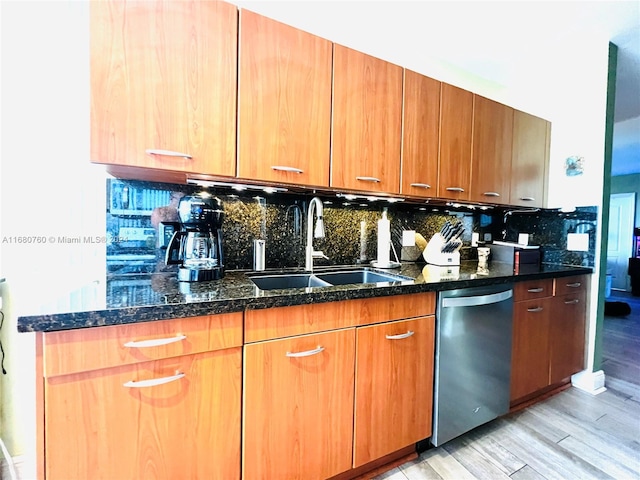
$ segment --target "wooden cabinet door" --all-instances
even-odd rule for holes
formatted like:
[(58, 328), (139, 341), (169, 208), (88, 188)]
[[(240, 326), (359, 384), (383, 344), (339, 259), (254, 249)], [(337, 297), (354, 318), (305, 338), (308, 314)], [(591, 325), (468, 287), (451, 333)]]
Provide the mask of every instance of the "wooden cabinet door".
[(355, 328), (256, 343), (245, 346), (244, 369), (243, 479), (298, 479), (303, 480), (324, 479), (350, 469), (352, 456), (355, 341)]
[[(240, 478), (241, 347), (56, 377), (45, 378), (45, 399), (46, 479), (135, 479), (152, 478), (163, 479), (194, 478), (227, 480)], [(161, 378), (170, 378), (181, 372), (185, 376), (163, 384), (136, 388), (125, 386), (129, 381), (140, 382)]]
[(431, 316), (410, 320), (399, 321), (357, 328), (354, 454), (354, 468), (363, 465), (430, 436), (432, 427), (432, 393), (433, 385), (435, 317)]
[(514, 109), (512, 166), (511, 181), (510, 204), (535, 207), (544, 207), (545, 203), (547, 177), (547, 165), (549, 156), (550, 140), (550, 123), (542, 119)]
[(473, 201), (500, 204), (508, 204), (510, 199), (510, 192), (513, 125), (513, 109), (509, 107), (474, 94), (472, 170), (470, 199)]
[(332, 125), (332, 143), (331, 186), (336, 188), (395, 193), (399, 193), (402, 105), (402, 68), (382, 60), (336, 44), (334, 48), (334, 79)]
[(437, 191), (439, 132), (440, 98), (441, 82), (405, 69), (404, 74), (403, 104), (402, 165), (401, 172), (402, 176), (400, 193), (420, 197), (436, 197)]
[(440, 129), (440, 155), (438, 181), (438, 197), (459, 200), (470, 200), (471, 151), (473, 109), (473, 93), (442, 82)]
[(91, 3), (91, 60), (91, 158), (92, 162), (233, 176), (235, 172), (237, 49), (237, 8), (225, 2), (126, 2), (111, 0)]
[(586, 310), (585, 292), (576, 294), (571, 294), (555, 297), (550, 332), (551, 345), (550, 362), (549, 383), (554, 384), (584, 369), (584, 357)]
[(240, 10), (239, 77), (238, 108), (239, 122), (239, 176), (244, 178), (316, 186), (329, 186), (332, 58), (332, 45), (329, 41), (275, 21), (246, 10)]
[(553, 297), (547, 297), (514, 303), (512, 353), (511, 388), (510, 399), (512, 403), (549, 385), (549, 366), (550, 344), (549, 339)]

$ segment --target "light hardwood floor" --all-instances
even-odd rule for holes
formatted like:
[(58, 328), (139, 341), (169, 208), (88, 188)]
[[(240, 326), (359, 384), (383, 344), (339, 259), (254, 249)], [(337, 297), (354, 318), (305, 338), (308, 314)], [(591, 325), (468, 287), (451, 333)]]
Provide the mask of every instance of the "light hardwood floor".
[(603, 341), (603, 366), (606, 376), (607, 391), (596, 396), (571, 388), (526, 409), (493, 421), (439, 447), (427, 450), (416, 459), (375, 478), (376, 480), (471, 479), (493, 480), (497, 479), (532, 480), (551, 479), (568, 480), (598, 479), (640, 480), (640, 301), (627, 295), (618, 295), (608, 300), (629, 301), (633, 313), (628, 317), (605, 317)]

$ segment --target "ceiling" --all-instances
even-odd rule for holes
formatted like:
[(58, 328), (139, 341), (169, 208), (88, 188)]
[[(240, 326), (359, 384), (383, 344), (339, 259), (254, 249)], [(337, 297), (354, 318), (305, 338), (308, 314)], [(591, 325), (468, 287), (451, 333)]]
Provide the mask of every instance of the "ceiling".
[(382, 59), (385, 51), (390, 58), (403, 58), (403, 66), (419, 70), (417, 66), (435, 58), (435, 54), (419, 47), (437, 45), (437, 57), (441, 63), (498, 85), (511, 85), (521, 80), (549, 57), (549, 51), (566, 44), (586, 38), (603, 38), (619, 46), (618, 57), (614, 138), (614, 174), (640, 173), (640, 1), (595, 1), (572, 0), (568, 1), (525, 0), (497, 1), (426, 0), (418, 1), (365, 0), (339, 1), (335, 0), (259, 1), (230, 0), (235, 4), (365, 52), (375, 50)]

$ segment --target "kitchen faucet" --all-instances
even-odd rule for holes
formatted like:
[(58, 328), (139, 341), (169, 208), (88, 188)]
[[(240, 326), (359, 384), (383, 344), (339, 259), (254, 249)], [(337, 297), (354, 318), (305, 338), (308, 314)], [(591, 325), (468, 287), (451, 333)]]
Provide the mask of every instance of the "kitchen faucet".
[[(314, 197), (309, 203), (307, 221), (307, 241), (306, 248), (305, 271), (313, 271), (313, 258), (323, 258), (328, 259), (328, 257), (324, 255), (322, 251), (315, 251), (313, 248), (313, 238), (325, 238), (325, 233), (323, 217), (323, 206), (322, 202), (318, 197)], [(314, 210), (316, 210), (317, 221), (314, 230), (313, 225)]]
[(535, 213), (540, 211), (540, 208), (530, 208), (532, 209), (510, 210), (506, 211), (503, 216), (503, 220), (502, 241), (506, 240), (507, 232), (507, 218), (515, 213)]

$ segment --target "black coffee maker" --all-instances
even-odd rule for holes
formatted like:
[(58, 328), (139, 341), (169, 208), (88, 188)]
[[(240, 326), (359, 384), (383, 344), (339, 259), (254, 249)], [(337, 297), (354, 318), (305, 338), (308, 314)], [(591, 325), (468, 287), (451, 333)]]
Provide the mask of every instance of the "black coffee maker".
[(178, 281), (191, 282), (204, 281), (220, 279), (224, 276), (223, 246), (222, 237), (222, 225), (224, 214), (222, 202), (217, 198), (205, 192), (194, 195), (186, 196), (181, 198), (178, 207), (181, 229), (173, 234), (166, 252), (166, 264), (179, 264), (178, 275)]

